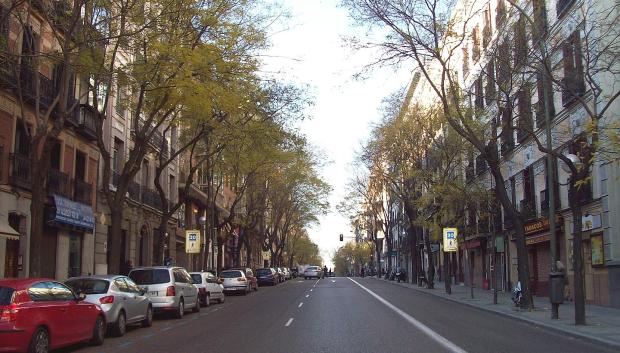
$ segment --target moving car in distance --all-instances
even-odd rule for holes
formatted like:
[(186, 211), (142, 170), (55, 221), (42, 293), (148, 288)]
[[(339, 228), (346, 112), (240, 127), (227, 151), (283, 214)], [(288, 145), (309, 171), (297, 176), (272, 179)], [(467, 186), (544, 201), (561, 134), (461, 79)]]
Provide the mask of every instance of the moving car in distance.
[(318, 266), (308, 266), (305, 270), (303, 274), (303, 275), (305, 279), (314, 278), (320, 279), (322, 275), (322, 269)]

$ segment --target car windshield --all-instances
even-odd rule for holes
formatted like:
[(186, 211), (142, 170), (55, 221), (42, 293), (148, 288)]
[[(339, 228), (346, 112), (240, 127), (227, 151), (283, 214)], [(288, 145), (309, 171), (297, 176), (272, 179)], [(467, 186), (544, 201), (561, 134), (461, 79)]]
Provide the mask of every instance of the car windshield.
[(93, 294), (102, 294), (107, 293), (109, 286), (109, 281), (105, 280), (97, 279), (75, 279), (73, 280), (69, 280), (65, 282), (75, 293), (83, 293), (88, 295)]
[(225, 278), (230, 278), (243, 277), (243, 275), (241, 271), (223, 271), (222, 273), (221, 271), (220, 277)]
[(12, 298), (14, 291), (14, 289), (10, 287), (6, 287), (0, 286), (0, 305), (7, 305), (11, 304)]
[(129, 276), (133, 281), (140, 285), (160, 284), (170, 282), (170, 277), (168, 269), (146, 269), (144, 270), (135, 270), (130, 273)]
[(190, 274), (194, 283), (197, 284), (201, 284), (202, 282), (202, 278), (201, 274)]

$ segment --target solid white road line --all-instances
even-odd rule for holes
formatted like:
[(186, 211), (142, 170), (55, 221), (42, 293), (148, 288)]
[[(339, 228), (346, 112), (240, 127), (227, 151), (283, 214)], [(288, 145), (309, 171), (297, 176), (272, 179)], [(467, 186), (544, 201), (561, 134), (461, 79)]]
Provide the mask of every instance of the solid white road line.
[(303, 304), (303, 302), (302, 302), (298, 305), (298, 309), (299, 307), (300, 309)]
[(292, 318), (291, 318), (286, 322), (285, 327), (291, 326), (290, 325), (294, 319)]
[(386, 306), (391, 309), (407, 321), (448, 350), (455, 353), (466, 353), (466, 351), (461, 348), (422, 323), (389, 302), (351, 278), (348, 278), (379, 301)]

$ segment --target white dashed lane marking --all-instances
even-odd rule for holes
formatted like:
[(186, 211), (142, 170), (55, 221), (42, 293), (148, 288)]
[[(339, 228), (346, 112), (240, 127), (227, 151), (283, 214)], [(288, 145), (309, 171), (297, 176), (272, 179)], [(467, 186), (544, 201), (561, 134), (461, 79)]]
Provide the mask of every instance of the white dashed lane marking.
[(291, 318), (286, 322), (285, 327), (291, 326), (290, 325), (294, 319), (292, 318)]
[(298, 308), (301, 308), (303, 304), (303, 302), (301, 302), (298, 306)]

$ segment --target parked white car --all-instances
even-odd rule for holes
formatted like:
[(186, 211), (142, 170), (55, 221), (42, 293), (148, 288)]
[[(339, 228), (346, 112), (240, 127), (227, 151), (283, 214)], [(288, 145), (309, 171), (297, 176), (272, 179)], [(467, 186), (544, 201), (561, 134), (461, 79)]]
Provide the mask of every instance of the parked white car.
[(128, 276), (139, 286), (144, 289), (152, 304), (153, 308), (156, 312), (171, 312), (178, 318), (182, 318), (187, 308), (191, 308), (195, 312), (200, 311), (200, 304), (198, 298), (198, 290), (188, 272), (183, 267), (175, 267), (156, 266), (152, 267), (144, 267), (131, 270)]
[(152, 325), (153, 317), (153, 310), (152, 305), (144, 290), (139, 288), (130, 278), (120, 275), (103, 275), (99, 276), (87, 276), (71, 278), (65, 282), (75, 293), (82, 293), (86, 295), (85, 301), (99, 305), (105, 315), (106, 323), (108, 324), (112, 334), (116, 336), (122, 336), (125, 334), (127, 325), (140, 323), (143, 327), (148, 327)]
[(210, 305), (211, 300), (217, 300), (219, 304), (225, 302), (224, 288), (219, 279), (210, 272), (190, 272), (190, 275), (192, 278), (199, 291), (199, 298), (201, 305), (206, 306)]
[(249, 281), (246, 277), (243, 271), (239, 270), (226, 270), (221, 272), (220, 273), (220, 277), (223, 281), (223, 287), (225, 292), (236, 292), (241, 293), (245, 296), (251, 290), (251, 286)]

